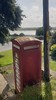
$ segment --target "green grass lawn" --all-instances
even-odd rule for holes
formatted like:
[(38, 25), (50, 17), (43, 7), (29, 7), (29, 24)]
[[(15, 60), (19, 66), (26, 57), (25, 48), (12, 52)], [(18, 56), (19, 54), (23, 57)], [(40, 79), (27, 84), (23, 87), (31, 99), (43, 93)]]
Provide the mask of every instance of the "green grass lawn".
[(12, 64), (13, 60), (12, 59), (12, 50), (7, 50), (9, 51), (0, 52), (0, 67), (6, 66)]
[(56, 61), (50, 61), (50, 69), (54, 70), (55, 72), (56, 70)]
[[(13, 63), (12, 52), (12, 50), (7, 50), (9, 51), (0, 52), (0, 67), (3, 67), (9, 65)], [(50, 68), (55, 71), (56, 71), (56, 62), (52, 60), (50, 62)]]

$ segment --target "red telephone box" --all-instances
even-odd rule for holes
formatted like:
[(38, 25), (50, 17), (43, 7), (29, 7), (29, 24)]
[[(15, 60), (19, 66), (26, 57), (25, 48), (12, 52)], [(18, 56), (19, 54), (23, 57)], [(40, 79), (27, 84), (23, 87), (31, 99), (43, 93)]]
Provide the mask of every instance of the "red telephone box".
[(32, 85), (37, 83), (41, 81), (41, 41), (35, 38), (31, 37), (20, 37), (12, 41), (13, 55), (13, 60), (14, 70), (15, 84), (15, 89), (17, 93), (22, 91), (25, 86), (28, 85)]

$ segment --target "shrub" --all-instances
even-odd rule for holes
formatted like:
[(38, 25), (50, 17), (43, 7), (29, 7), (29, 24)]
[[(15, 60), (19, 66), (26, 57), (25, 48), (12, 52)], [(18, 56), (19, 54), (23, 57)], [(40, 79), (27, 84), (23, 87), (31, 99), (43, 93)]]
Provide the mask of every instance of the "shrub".
[(51, 50), (52, 52), (55, 48), (56, 50), (56, 44), (54, 44), (51, 46)]
[(51, 46), (51, 58), (56, 61), (56, 44), (55, 44)]
[(56, 32), (54, 32), (54, 34), (52, 36), (51, 41), (51, 45), (56, 44)]

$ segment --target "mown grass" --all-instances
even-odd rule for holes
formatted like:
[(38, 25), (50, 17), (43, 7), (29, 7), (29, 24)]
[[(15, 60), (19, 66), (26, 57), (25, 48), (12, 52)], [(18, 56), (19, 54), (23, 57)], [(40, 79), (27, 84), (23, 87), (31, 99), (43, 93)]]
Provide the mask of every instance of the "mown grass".
[(53, 69), (51, 70), (56, 71), (56, 61), (52, 61), (51, 59), (50, 64), (50, 69)]
[[(10, 50), (6, 51), (0, 52), (0, 67), (3, 67), (9, 65), (13, 63), (12, 50)], [(50, 69), (54, 70), (55, 72), (56, 70), (56, 62), (52, 60), (51, 59), (49, 66), (50, 64)]]
[(12, 64), (13, 60), (12, 59), (12, 50), (7, 50), (9, 51), (0, 52), (0, 67), (6, 66)]

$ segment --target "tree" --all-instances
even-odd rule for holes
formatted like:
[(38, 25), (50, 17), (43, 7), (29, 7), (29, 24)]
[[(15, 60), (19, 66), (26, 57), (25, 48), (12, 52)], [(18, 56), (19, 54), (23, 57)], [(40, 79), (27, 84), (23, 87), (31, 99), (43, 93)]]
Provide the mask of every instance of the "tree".
[(43, 31), (43, 27), (41, 27), (36, 30), (36, 35), (39, 36), (43, 36), (44, 35)]
[(56, 60), (56, 44), (53, 44), (51, 47), (51, 57), (55, 62)]
[(20, 33), (19, 36), (25, 36), (24, 33)]
[[(43, 27), (41, 27), (36, 30), (36, 35), (39, 36), (44, 36)], [(50, 29), (51, 31), (50, 27), (51, 28), (49, 25), (49, 33), (50, 37), (51, 35)]]
[(23, 21), (23, 16), (25, 16), (21, 13), (23, 12), (20, 7), (16, 5), (16, 0), (0, 0), (0, 43), (2, 43), (2, 44), (9, 39), (6, 37), (8, 37), (10, 33), (9, 34), (9, 30), (12, 30), (13, 31), (19, 27), (20, 27), (21, 23), (22, 19)]
[(54, 32), (51, 39), (51, 45), (56, 44), (56, 32)]

